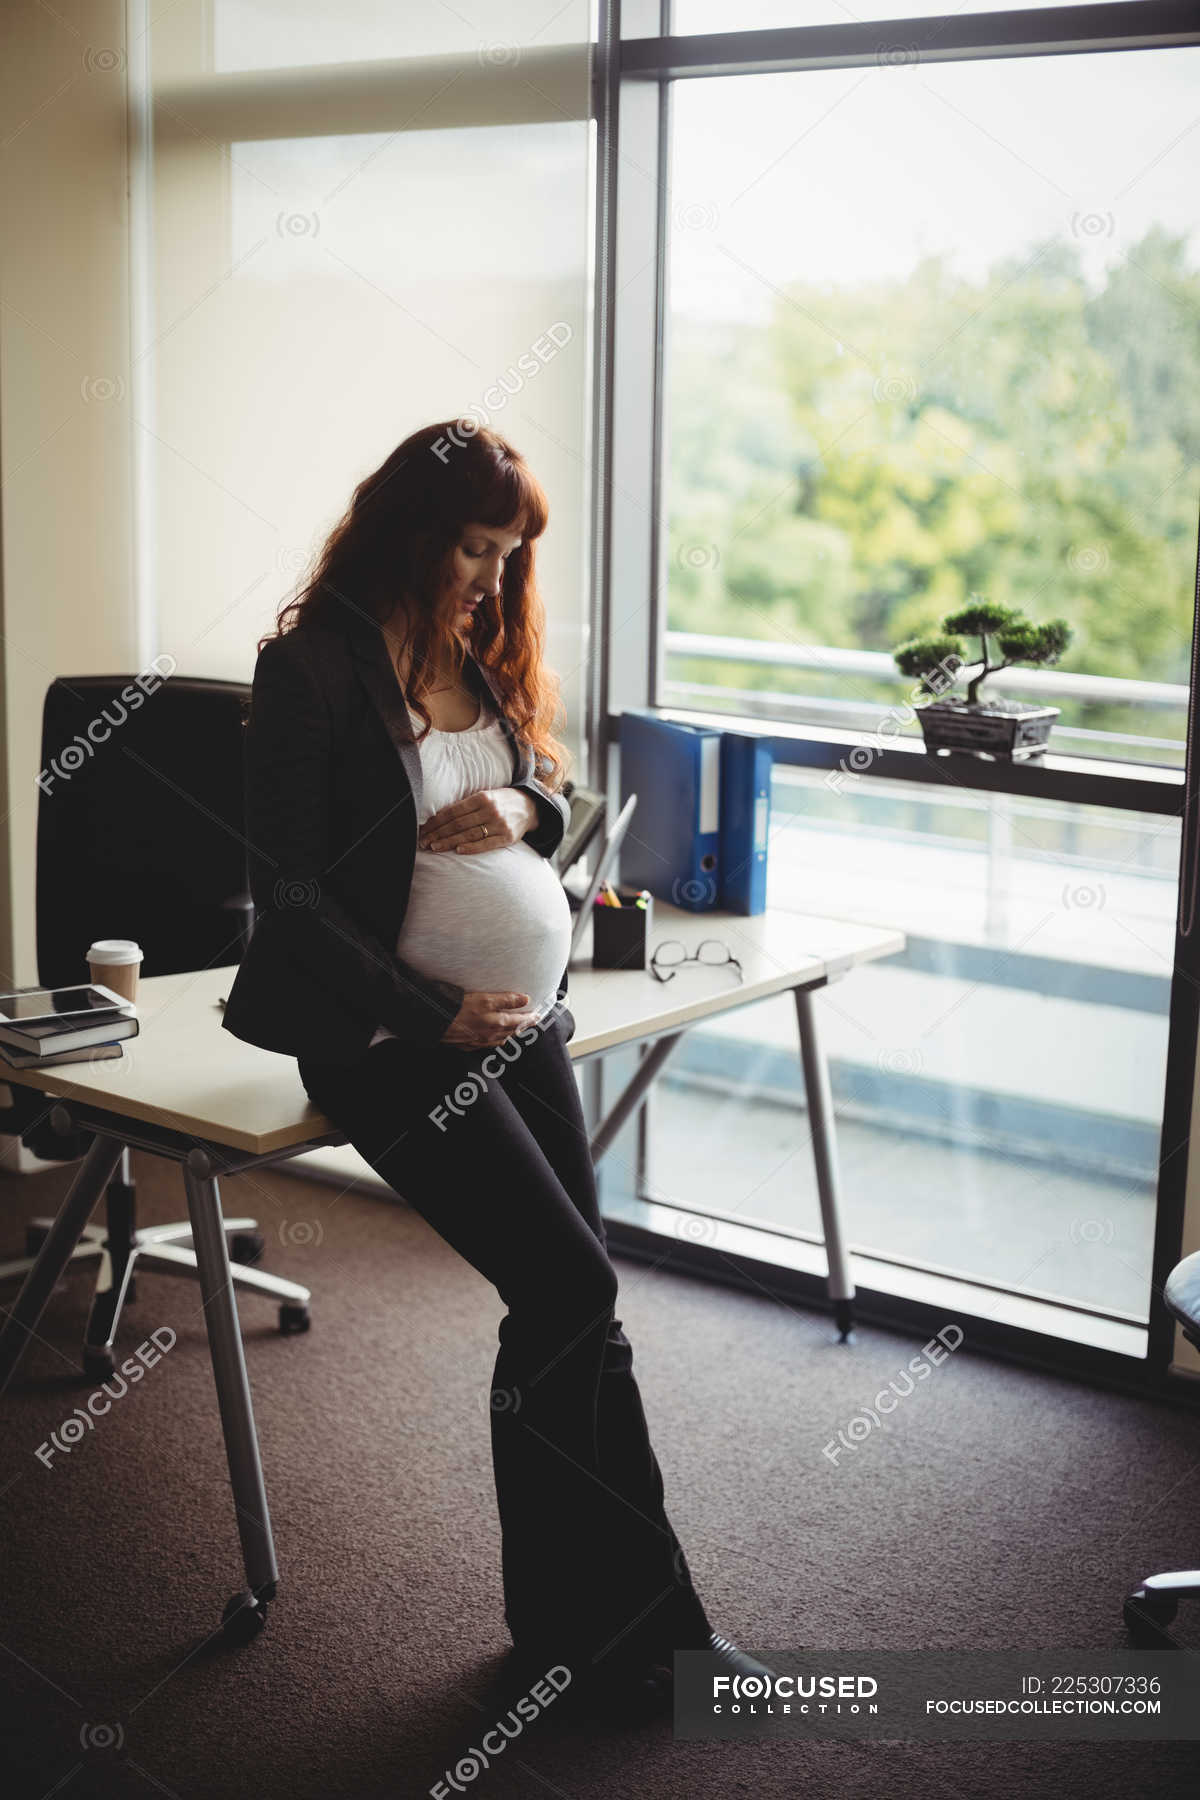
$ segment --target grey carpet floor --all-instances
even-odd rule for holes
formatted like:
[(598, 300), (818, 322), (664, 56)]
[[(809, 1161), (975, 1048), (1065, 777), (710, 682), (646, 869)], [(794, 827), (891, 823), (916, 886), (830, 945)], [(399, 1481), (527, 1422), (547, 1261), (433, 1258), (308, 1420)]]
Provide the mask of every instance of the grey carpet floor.
[[(241, 1570), (198, 1294), (186, 1281), (145, 1276), (125, 1329), (124, 1351), (165, 1325), (177, 1342), (74, 1448), (45, 1467), (34, 1453), (88, 1392), (74, 1371), (91, 1277), (77, 1270), (59, 1288), (5, 1404), (0, 1523), (5, 1594), (0, 1639), (6, 1797), (292, 1800), (427, 1796), (492, 1721), (494, 1684), (506, 1647), (486, 1404), (501, 1304), (493, 1291), (403, 1204), (279, 1172), (224, 1183), (226, 1213), (257, 1213), (268, 1236), (267, 1265), (314, 1287), (314, 1327), (306, 1337), (279, 1337), (270, 1304), (247, 1298), (241, 1311), (283, 1581), (266, 1631), (249, 1648), (230, 1652), (209, 1639)], [(1144, 1573), (1200, 1562), (1200, 1421), (1194, 1415), (1002, 1365), (961, 1348), (835, 1467), (822, 1451), (920, 1346), (876, 1329), (839, 1348), (824, 1317), (759, 1294), (720, 1289), (670, 1269), (620, 1261), (621, 1303), (675, 1526), (712, 1619), (750, 1649), (1122, 1648), (1121, 1594)], [(730, 1795), (935, 1800), (1194, 1795), (1200, 1786), (1200, 1745), (732, 1743), (676, 1741), (669, 1720), (634, 1729), (584, 1727), (549, 1709), (466, 1791), (482, 1800), (703, 1800)], [(28, 1214), (53, 1209), (73, 1170), (54, 1168), (31, 1178), (0, 1177), (6, 1240), (16, 1249)], [(183, 1206), (173, 1167), (135, 1156), (142, 1220), (178, 1217)], [(1179, 1634), (1200, 1650), (1200, 1606)]]

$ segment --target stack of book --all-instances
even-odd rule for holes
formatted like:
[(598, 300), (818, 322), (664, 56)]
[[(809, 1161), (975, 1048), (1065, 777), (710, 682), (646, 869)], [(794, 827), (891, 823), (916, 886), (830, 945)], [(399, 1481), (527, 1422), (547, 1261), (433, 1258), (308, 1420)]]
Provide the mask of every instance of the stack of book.
[(136, 1006), (108, 988), (93, 984), (52, 989), (33, 987), (0, 993), (0, 1068), (22, 1069), (122, 1056), (122, 1040), (136, 1036), (140, 1028)]

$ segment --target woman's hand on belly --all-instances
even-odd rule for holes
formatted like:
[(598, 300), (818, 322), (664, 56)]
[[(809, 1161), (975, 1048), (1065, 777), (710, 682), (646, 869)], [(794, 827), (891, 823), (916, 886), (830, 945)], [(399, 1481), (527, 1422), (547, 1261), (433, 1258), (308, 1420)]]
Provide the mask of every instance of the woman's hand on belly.
[(516, 1031), (533, 1022), (537, 1015), (537, 1009), (530, 1006), (530, 997), (524, 993), (471, 991), (465, 992), (460, 1010), (440, 1040), (443, 1044), (467, 1047), (482, 1047), (502, 1044)]
[(418, 848), (439, 851), (449, 850), (469, 854), (502, 848), (519, 842), (536, 823), (538, 816), (536, 805), (528, 793), (509, 786), (478, 791), (444, 807), (429, 817), (419, 831)]

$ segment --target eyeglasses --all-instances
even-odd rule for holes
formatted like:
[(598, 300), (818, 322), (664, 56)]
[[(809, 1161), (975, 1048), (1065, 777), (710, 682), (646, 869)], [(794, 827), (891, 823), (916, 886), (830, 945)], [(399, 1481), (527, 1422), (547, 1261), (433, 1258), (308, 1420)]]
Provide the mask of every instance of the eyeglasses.
[(652, 975), (662, 983), (673, 979), (678, 967), (689, 962), (715, 967), (733, 966), (739, 981), (744, 978), (741, 965), (724, 944), (715, 939), (706, 939), (699, 944), (696, 953), (689, 955), (684, 944), (677, 940), (666, 940), (655, 948), (649, 965)]

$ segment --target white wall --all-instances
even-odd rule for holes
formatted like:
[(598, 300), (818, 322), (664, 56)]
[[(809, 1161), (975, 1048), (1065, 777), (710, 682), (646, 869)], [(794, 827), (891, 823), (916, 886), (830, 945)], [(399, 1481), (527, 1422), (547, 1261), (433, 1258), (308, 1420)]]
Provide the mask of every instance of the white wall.
[(137, 668), (130, 486), (129, 216), (127, 199), (125, 9), (120, 0), (93, 0), (78, 25), (62, 11), (34, 6), (0, 8), (0, 108), (6, 124), (1, 164), (3, 307), (0, 312), (0, 512), (2, 535), (4, 821), (0, 895), (0, 979), (20, 984), (35, 981), (34, 881), (41, 713), (46, 688), (56, 676)]

